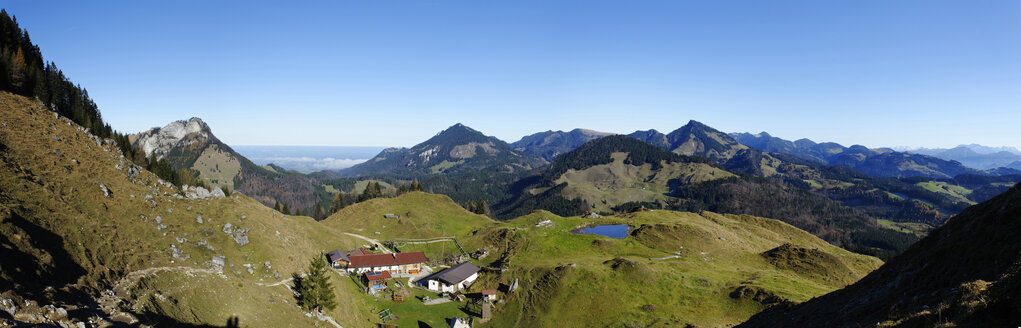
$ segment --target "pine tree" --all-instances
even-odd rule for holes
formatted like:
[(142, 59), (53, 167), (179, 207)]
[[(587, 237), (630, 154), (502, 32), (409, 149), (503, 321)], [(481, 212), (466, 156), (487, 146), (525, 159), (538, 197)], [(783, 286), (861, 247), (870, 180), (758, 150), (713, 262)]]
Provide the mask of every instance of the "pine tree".
[(288, 204), (286, 203), (287, 202), (283, 203), (281, 212), (284, 214), (289, 215), (291, 215), (292, 214)]
[(358, 202), (362, 202), (372, 198), (372, 193), (371, 191), (372, 189), (370, 185), (367, 185), (363, 192), (358, 198)]
[(281, 204), (280, 205), (279, 201), (275, 201), (275, 205), (274, 205), (273, 209), (279, 212), (281, 212), (282, 211)]
[(380, 184), (377, 182), (375, 182), (373, 188), (375, 197), (382, 197), (382, 193)]
[(332, 200), (332, 204), (330, 210), (330, 214), (335, 213), (346, 206), (347, 205), (345, 199), (344, 194), (340, 192), (336, 194), (335, 194)]
[(299, 280), (296, 287), (300, 295), (300, 305), (304, 310), (322, 312), (323, 309), (332, 310), (336, 308), (337, 304), (331, 283), (327, 274), (327, 259), (321, 254), (313, 259), (309, 265), (307, 275)]
[(323, 220), (326, 216), (325, 212), (321, 204), (322, 203), (316, 203), (313, 214), (313, 217), (317, 220)]
[(479, 214), (486, 215), (488, 216), (490, 212), (489, 208), (487, 204), (484, 200), (477, 202), (476, 209), (476, 213)]

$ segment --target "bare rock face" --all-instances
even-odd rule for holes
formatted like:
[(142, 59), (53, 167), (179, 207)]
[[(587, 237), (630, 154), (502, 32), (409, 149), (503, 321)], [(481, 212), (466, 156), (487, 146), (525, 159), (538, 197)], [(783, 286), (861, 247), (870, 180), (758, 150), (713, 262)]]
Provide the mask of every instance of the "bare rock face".
[(246, 232), (250, 231), (250, 228), (246, 228), (236, 227), (228, 222), (223, 226), (222, 231), (230, 236), (240, 246), (244, 246), (249, 243), (249, 239)]
[(108, 198), (111, 198), (113, 193), (112, 192), (104, 183), (100, 182), (99, 184), (99, 188), (100, 188), (104, 196)]
[(182, 186), (182, 191), (187, 199), (217, 199), (224, 198), (225, 196), (222, 190), (213, 188), (215, 190), (211, 192), (203, 187), (195, 187), (184, 185), (186, 186)]
[(161, 128), (154, 128), (138, 134), (133, 144), (142, 149), (147, 157), (155, 154), (158, 160), (166, 156), (169, 151), (183, 142), (194, 142), (200, 138), (195, 138), (185, 141), (186, 137), (191, 134), (196, 134), (203, 139), (208, 139), (210, 134), (208, 126), (200, 119), (194, 117), (186, 121), (175, 121)]
[(128, 180), (131, 180), (135, 178), (140, 172), (136, 165), (132, 165), (128, 168), (127, 172), (128, 176)]
[(225, 261), (225, 257), (220, 255), (217, 255), (212, 257), (211, 261), (205, 263), (211, 269), (217, 271), (222, 271), (222, 270), (226, 263)]
[(1, 300), (0, 301), (0, 309), (9, 314), (13, 317), (18, 312), (18, 308), (14, 301), (10, 299), (5, 298)]

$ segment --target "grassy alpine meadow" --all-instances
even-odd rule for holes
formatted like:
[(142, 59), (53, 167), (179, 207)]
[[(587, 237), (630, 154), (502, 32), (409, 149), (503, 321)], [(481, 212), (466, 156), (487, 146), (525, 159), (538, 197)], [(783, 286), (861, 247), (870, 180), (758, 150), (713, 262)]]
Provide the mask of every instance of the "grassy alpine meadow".
[[(520, 287), (516, 292), (500, 295), (507, 300), (496, 306), (497, 314), (489, 326), (617, 326), (621, 325), (668, 326), (691, 324), (698, 326), (721, 326), (739, 323), (768, 306), (784, 301), (800, 302), (850, 284), (882, 263), (877, 259), (845, 251), (793, 227), (778, 221), (747, 216), (723, 215), (706, 212), (701, 214), (666, 211), (647, 211), (621, 216), (592, 219), (579, 217), (563, 218), (540, 212), (510, 221), (507, 226), (489, 229), (506, 229), (503, 246), (509, 255), (504, 260), (508, 271), (487, 273), (473, 291), (489, 288), (505, 290), (517, 278)], [(627, 224), (633, 226), (630, 234), (623, 240), (596, 235), (571, 233), (577, 228), (602, 224)], [(778, 248), (790, 252), (804, 252), (810, 254), (803, 264), (800, 256), (782, 256), (772, 262), (762, 254)], [(554, 225), (535, 226), (548, 218)], [(570, 311), (579, 308), (590, 309), (586, 311)], [(783, 244), (795, 245), (784, 249)]]

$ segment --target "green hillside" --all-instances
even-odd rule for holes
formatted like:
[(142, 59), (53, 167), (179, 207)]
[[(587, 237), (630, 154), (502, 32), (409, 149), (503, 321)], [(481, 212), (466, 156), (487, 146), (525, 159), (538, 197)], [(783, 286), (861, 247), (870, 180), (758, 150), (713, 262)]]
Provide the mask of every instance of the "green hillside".
[(631, 202), (636, 203), (657, 203), (662, 207), (668, 207), (672, 200), (670, 185), (699, 183), (723, 178), (736, 177), (732, 173), (704, 163), (690, 163), (670, 162), (658, 164), (659, 168), (653, 169), (653, 165), (647, 163), (639, 166), (624, 164), (629, 152), (611, 153), (612, 162), (593, 166), (580, 170), (570, 170), (562, 174), (554, 183), (567, 185), (561, 194), (568, 199), (580, 198), (592, 205), (593, 210), (600, 212), (611, 212), (620, 205)]
[[(295, 304), (286, 284), (265, 287), (304, 270), (311, 258), (329, 249), (357, 247), (362, 242), (306, 217), (282, 215), (237, 192), (227, 198), (190, 200), (179, 197), (179, 191), (146, 170), (137, 170), (109, 141), (92, 137), (81, 128), (26, 98), (5, 93), (0, 94), (0, 239), (0, 289), (5, 297), (68, 308), (70, 321), (84, 321), (96, 314), (105, 322), (132, 321), (131, 317), (147, 322), (173, 326), (205, 324), (221, 325), (234, 316), (245, 326), (313, 325), (315, 320), (307, 318)], [(341, 307), (331, 314), (345, 326), (368, 326), (368, 304), (344, 291), (346, 282), (335, 278)], [(109, 302), (102, 292), (108, 289), (114, 290), (123, 303)], [(40, 323), (30, 316), (13, 319)], [(24, 307), (27, 316), (33, 309)]]
[[(492, 265), (507, 268), (503, 272), (484, 275), (481, 284), (471, 289), (507, 287), (517, 280), (521, 289), (507, 295), (505, 303), (497, 305), (494, 320), (487, 325), (493, 327), (516, 326), (547, 327), (562, 326), (642, 326), (659, 327), (692, 325), (701, 326), (723, 326), (737, 323), (769, 306), (788, 301), (801, 302), (854, 281), (879, 265), (877, 259), (848, 252), (779, 221), (751, 217), (708, 213), (698, 214), (667, 211), (647, 211), (624, 216), (589, 219), (577, 217), (561, 218), (549, 213), (538, 212), (511, 221), (505, 226), (483, 229), (476, 234), (497, 257)], [(574, 229), (595, 224), (628, 224), (634, 227), (628, 237), (620, 240), (602, 236), (570, 233)], [(772, 250), (788, 256), (772, 261), (765, 255)], [(551, 220), (553, 224), (536, 226), (544, 220)], [(800, 256), (797, 252), (813, 254)]]
[[(521, 287), (516, 293), (501, 294), (507, 301), (496, 306), (494, 320), (484, 326), (555, 326), (560, 322), (572, 322), (587, 326), (602, 326), (622, 323), (658, 326), (691, 324), (713, 326), (738, 323), (767, 307), (783, 301), (800, 302), (851, 283), (882, 263), (874, 258), (850, 253), (796, 228), (778, 221), (747, 216), (723, 215), (706, 212), (699, 214), (668, 211), (646, 211), (623, 216), (592, 219), (577, 217), (564, 218), (548, 212), (538, 211), (501, 223), (468, 213), (444, 196), (415, 192), (392, 198), (375, 199), (347, 207), (320, 223), (329, 226), (343, 228), (381, 241), (397, 239), (417, 239), (454, 235), (468, 250), (485, 249), (489, 255), (476, 261), (478, 265), (504, 268), (486, 272), (469, 292), (490, 288), (506, 289), (517, 278)], [(618, 240), (600, 236), (575, 234), (569, 230), (594, 224), (631, 224), (634, 228), (626, 239)], [(399, 314), (433, 318), (432, 314), (397, 307)], [(383, 213), (401, 214), (401, 219), (385, 219)], [(435, 254), (437, 248), (412, 248), (430, 251)], [(590, 308), (598, 311), (575, 311), (579, 308)], [(605, 302), (605, 299), (617, 299), (623, 302)], [(643, 310), (650, 304), (655, 311)]]
[[(393, 238), (425, 238), (445, 236), (463, 237), (472, 231), (485, 226), (496, 224), (493, 220), (485, 216), (471, 213), (455, 203), (448, 196), (416, 192), (409, 192), (394, 198), (376, 198), (343, 208), (321, 222), (323, 225), (359, 234), (381, 240)], [(401, 216), (397, 219), (386, 219), (383, 214), (395, 214)]]

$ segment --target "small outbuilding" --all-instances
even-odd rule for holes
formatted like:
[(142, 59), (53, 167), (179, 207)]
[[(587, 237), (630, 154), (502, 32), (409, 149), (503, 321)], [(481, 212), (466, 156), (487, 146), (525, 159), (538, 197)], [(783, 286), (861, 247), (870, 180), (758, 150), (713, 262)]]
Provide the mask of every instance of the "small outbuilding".
[(455, 292), (468, 287), (477, 279), (480, 268), (469, 262), (464, 262), (456, 265), (433, 274), (416, 282), (420, 285), (437, 292)]
[(364, 280), (365, 284), (371, 288), (378, 289), (386, 288), (388, 280), (392, 278), (389, 272), (385, 271), (380, 272), (366, 272), (364, 275)]
[(448, 323), (450, 328), (471, 328), (472, 326), (472, 319), (470, 318), (452, 318), (448, 320)]
[(483, 290), (481, 294), (482, 294), (483, 298), (488, 298), (489, 301), (496, 301), (497, 297), (497, 290), (487, 289)]
[(350, 261), (349, 257), (345, 252), (338, 250), (332, 250), (326, 254), (328, 260), (330, 264), (333, 268), (346, 268)]
[(388, 213), (383, 215), (383, 217), (386, 219), (399, 219), (400, 217), (400, 215), (395, 214), (391, 213)]

